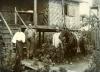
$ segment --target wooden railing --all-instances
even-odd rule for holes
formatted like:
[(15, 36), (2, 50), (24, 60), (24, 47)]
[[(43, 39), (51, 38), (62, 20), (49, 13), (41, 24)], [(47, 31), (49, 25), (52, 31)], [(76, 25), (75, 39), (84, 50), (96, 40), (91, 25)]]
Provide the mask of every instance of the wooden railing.
[(15, 13), (16, 17), (15, 18), (15, 23), (17, 20), (17, 16), (18, 16), (20, 20), (27, 29), (28, 29), (28, 27), (24, 21), (19, 14), (16, 8), (15, 9)]

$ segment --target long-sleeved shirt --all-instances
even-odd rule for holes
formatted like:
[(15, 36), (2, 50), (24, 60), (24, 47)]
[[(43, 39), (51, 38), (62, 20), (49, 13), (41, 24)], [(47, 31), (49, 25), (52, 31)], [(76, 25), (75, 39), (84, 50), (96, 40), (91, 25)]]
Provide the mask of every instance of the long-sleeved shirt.
[(16, 43), (17, 39), (19, 41), (22, 41), (24, 44), (25, 40), (25, 34), (22, 32), (16, 32), (12, 39), (12, 43)]

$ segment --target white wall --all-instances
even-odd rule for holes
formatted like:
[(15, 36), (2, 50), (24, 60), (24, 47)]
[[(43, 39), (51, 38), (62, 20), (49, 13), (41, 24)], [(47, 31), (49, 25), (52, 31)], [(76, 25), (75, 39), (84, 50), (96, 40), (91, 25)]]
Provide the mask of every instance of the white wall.
[[(59, 0), (49, 0), (49, 24), (50, 26), (55, 25), (59, 25), (61, 28), (63, 26), (64, 20), (62, 12), (62, 8), (61, 1)], [(78, 28), (80, 23), (79, 22), (80, 18), (79, 20), (80, 16), (79, 18), (79, 7), (78, 3), (72, 3), (70, 4), (74, 5), (75, 9), (74, 7), (75, 11), (74, 9), (75, 15), (75, 17), (71, 17), (67, 16), (65, 18), (66, 26), (71, 29), (77, 29)]]
[(83, 2), (84, 3), (80, 3), (80, 15), (85, 15), (89, 16), (90, 7), (92, 6), (92, 0), (82, 0)]
[(74, 6), (74, 12), (75, 16), (74, 17), (66, 16), (66, 24), (68, 28), (73, 29), (78, 29), (80, 26), (80, 22), (79, 9), (79, 4), (77, 3), (71, 3), (69, 4)]

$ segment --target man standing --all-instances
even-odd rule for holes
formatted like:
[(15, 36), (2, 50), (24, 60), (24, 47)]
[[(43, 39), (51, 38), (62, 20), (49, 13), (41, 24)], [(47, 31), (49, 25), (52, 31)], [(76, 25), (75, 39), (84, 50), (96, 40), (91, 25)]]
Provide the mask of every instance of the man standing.
[(25, 30), (26, 41), (27, 45), (27, 58), (32, 58), (33, 56), (34, 50), (36, 46), (35, 47), (36, 40), (35, 42), (36, 36), (36, 30), (32, 28), (32, 26), (33, 25), (29, 24), (28, 29)]

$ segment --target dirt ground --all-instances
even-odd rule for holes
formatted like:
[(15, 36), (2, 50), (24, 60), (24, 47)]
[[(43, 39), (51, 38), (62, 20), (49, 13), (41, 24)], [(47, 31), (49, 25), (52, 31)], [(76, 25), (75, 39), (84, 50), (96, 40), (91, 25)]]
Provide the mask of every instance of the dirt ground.
[[(91, 60), (89, 59), (86, 58), (88, 57), (83, 57), (85, 58), (77, 59), (77, 61), (73, 61), (73, 63), (71, 64), (66, 64), (68, 63), (64, 64), (57, 65), (55, 64), (54, 66), (50, 66), (50, 69), (54, 69), (55, 70), (59, 68), (60, 67), (65, 68), (65, 69), (70, 71), (68, 72), (72, 71), (75, 72), (73, 71), (78, 72), (83, 72), (87, 69), (88, 69), (91, 62)], [(33, 61), (29, 60), (24, 60), (23, 59), (22, 64), (32, 69), (37, 69), (37, 67), (31, 64), (33, 64)], [(40, 64), (42, 68), (42, 63), (40, 63)]]
[(89, 66), (89, 61), (87, 61), (83, 60), (82, 62), (82, 60), (78, 62), (74, 62), (71, 64), (59, 65), (60, 66), (67, 69), (68, 70), (74, 71), (77, 72), (84, 72)]

